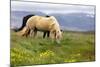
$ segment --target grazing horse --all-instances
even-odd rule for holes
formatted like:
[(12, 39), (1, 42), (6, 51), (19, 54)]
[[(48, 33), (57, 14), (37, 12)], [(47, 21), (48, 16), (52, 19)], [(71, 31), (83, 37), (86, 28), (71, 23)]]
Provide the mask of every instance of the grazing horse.
[[(15, 30), (16, 32), (22, 30), (22, 32), (25, 31), (26, 28), (24, 28), (26, 26), (26, 23), (28, 19), (29, 19), (30, 17), (35, 16), (33, 14), (31, 14), (24, 17), (23, 20), (22, 26), (19, 29)], [(46, 34), (47, 34), (47, 37), (49, 37), (50, 32), (49, 31), (44, 31), (43, 38), (45, 38)], [(29, 31), (27, 31), (27, 34), (22, 34), (22, 36), (26, 36), (27, 37), (30, 34), (30, 30)], [(46, 17), (49, 17), (48, 15)], [(24, 29), (23, 28), (24, 28)], [(22, 29), (23, 29), (23, 30)]]
[[(54, 16), (51, 16), (47, 18), (42, 16), (34, 16), (30, 17), (27, 21), (25, 28), (25, 31), (29, 31), (30, 29), (30, 34), (31, 36), (34, 31), (34, 38), (36, 35), (38, 30), (39, 31), (49, 31), (50, 33), (50, 38), (54, 40), (58, 43), (61, 42), (58, 40), (60, 40), (62, 36), (62, 32), (61, 32), (59, 23), (58, 22)], [(26, 34), (29, 32), (24, 32), (22, 33)]]

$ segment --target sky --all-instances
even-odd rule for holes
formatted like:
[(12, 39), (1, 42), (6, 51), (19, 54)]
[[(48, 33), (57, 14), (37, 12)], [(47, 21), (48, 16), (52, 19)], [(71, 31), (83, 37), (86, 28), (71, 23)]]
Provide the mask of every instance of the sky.
[(32, 12), (33, 11), (39, 11), (43, 12), (47, 14), (54, 13), (75, 13), (73, 12), (77, 13), (81, 12), (79, 13), (85, 13), (94, 14), (95, 12), (95, 6), (89, 6), (81, 5), (77, 5), (63, 4), (55, 4), (51, 3), (53, 4), (49, 3), (42, 3), (32, 2), (28, 2), (16, 1), (12, 1), (11, 4), (11, 11), (28, 11)]

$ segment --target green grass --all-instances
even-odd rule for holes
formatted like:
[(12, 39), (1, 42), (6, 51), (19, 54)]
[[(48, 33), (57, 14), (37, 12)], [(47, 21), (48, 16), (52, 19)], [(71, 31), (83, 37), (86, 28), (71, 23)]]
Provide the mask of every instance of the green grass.
[(11, 66), (17, 66), (30, 65), (43, 64), (47, 64), (62, 63), (77, 62), (81, 62), (94, 61), (95, 59), (95, 42), (94, 38), (95, 38), (93, 33), (87, 33), (71, 32), (64, 32), (63, 35), (63, 39), (61, 40), (61, 44), (58, 44), (54, 43), (48, 38), (43, 39), (42, 36), (42, 35), (40, 32), (36, 38), (28, 37), (27, 38), (25, 37), (17, 36), (16, 33), (11, 31), (11, 50), (10, 48), (11, 52)]

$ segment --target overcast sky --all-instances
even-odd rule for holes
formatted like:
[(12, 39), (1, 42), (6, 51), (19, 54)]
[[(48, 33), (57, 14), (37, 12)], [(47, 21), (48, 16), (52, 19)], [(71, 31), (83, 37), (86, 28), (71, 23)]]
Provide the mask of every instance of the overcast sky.
[(11, 10), (14, 11), (32, 11), (30, 12), (35, 11), (39, 11), (43, 12), (47, 14), (52, 13), (70, 13), (79, 12), (92, 14), (96, 13), (93, 11), (95, 11), (95, 7), (93, 6), (89, 6), (77, 5), (73, 5), (65, 4), (67, 5), (63, 4), (57, 4), (43, 3), (29, 2), (16, 1), (12, 1), (11, 4)]

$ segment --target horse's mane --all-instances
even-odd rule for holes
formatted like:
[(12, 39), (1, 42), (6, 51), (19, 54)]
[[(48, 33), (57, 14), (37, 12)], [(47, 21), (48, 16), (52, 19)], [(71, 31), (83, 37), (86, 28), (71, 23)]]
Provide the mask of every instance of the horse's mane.
[(44, 16), (49, 18), (51, 16), (48, 15)]
[(31, 17), (35, 15), (33, 14), (29, 14), (31, 15), (28, 15), (24, 17), (23, 16), (23, 21), (22, 25), (18, 30), (17, 28), (16, 32), (22, 30), (26, 25), (27, 20)]
[(57, 20), (54, 16), (50, 16), (50, 20), (51, 18), (53, 20), (55, 25), (57, 25), (57, 27), (61, 27), (60, 26)]

